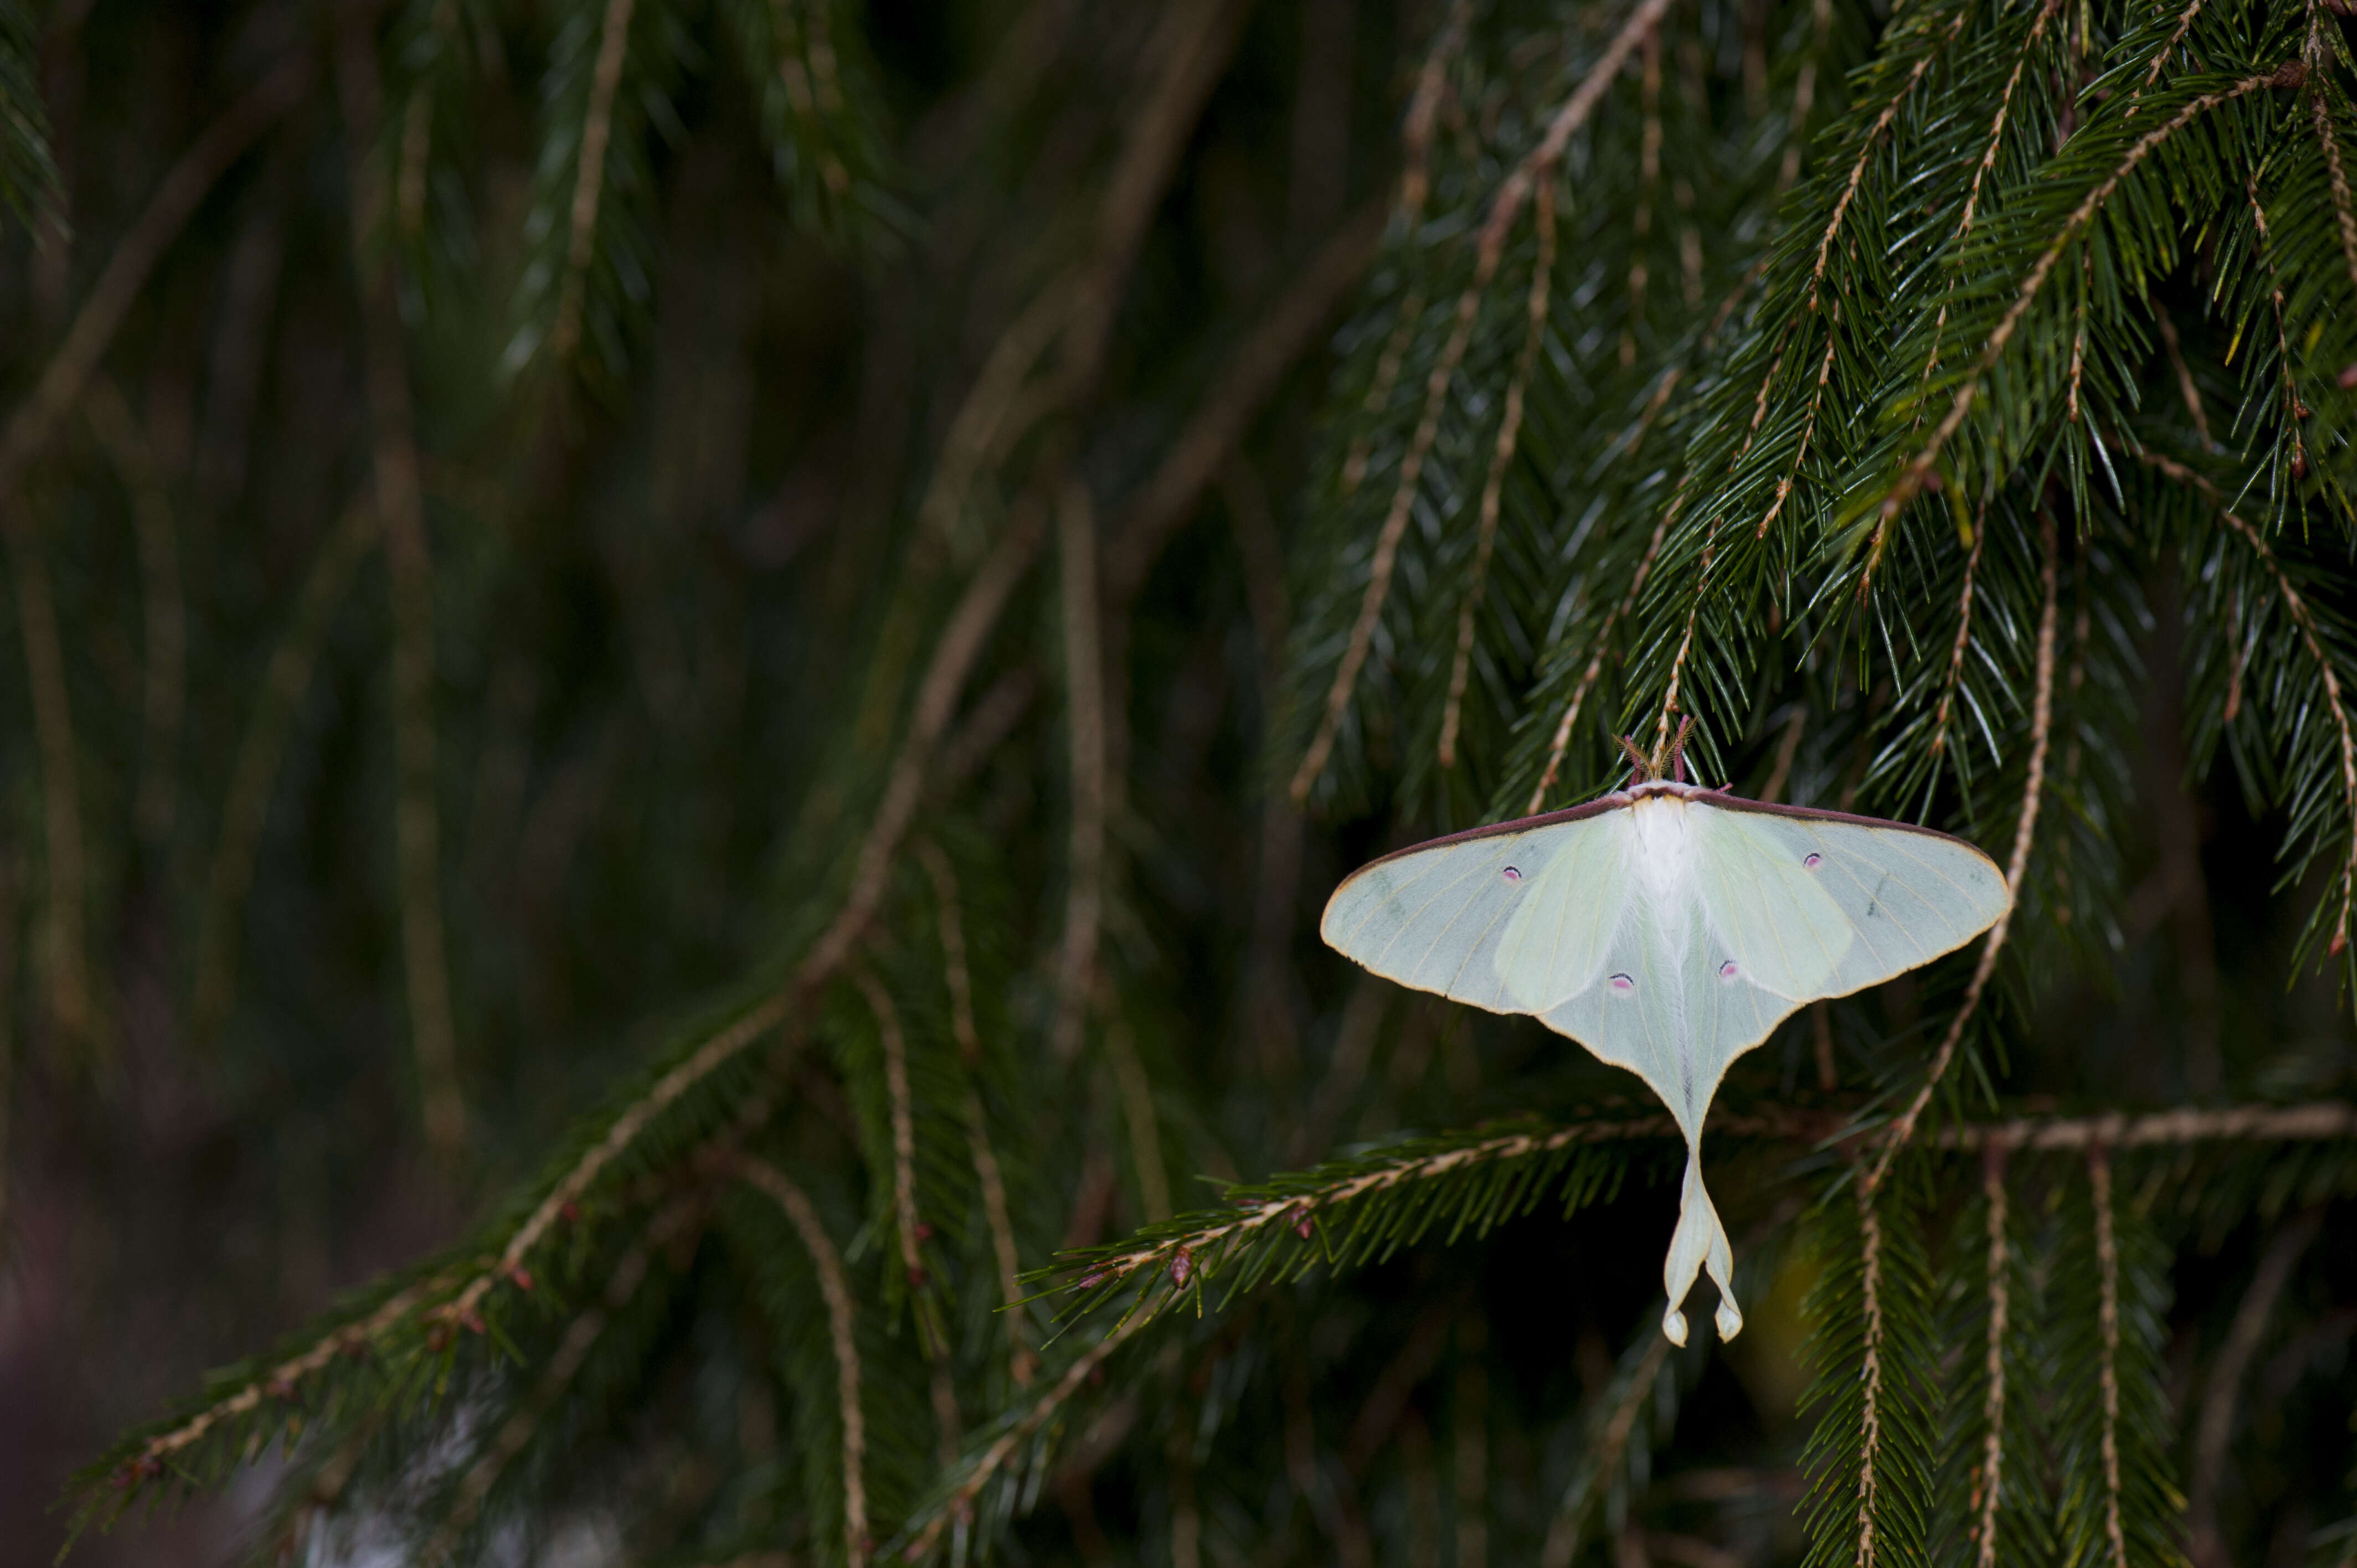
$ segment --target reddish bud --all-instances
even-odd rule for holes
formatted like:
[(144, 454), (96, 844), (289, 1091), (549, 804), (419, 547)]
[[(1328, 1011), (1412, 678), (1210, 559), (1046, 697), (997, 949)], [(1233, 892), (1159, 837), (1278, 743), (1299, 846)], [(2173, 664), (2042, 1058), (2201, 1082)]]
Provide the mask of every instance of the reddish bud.
[(560, 1217), (568, 1223), (577, 1222), (581, 1217), (581, 1209), (576, 1201), (567, 1200), (560, 1208)]
[(509, 1280), (519, 1289), (529, 1293), (533, 1287), (533, 1277), (528, 1270), (517, 1264), (509, 1271)]
[(2357, 390), (2357, 364), (2352, 364), (2338, 374), (2338, 384), (2344, 390)]
[(2303, 421), (2309, 419), (2312, 415), (2312, 410), (2303, 402), (2296, 401), (2294, 406), (2296, 417)]
[(2345, 930), (2336, 931), (2329, 947), (2329, 954), (2336, 957), (2347, 950), (2349, 946), (2349, 939)]
[(1297, 1211), (1295, 1228), (1298, 1236), (1305, 1240), (1310, 1239), (1312, 1232), (1312, 1225), (1311, 1211), (1305, 1208)]
[(452, 1342), (453, 1335), (450, 1325), (444, 1323), (436, 1326), (427, 1335), (426, 1343), (428, 1350), (437, 1353), (447, 1349)]
[(462, 1315), (460, 1321), (469, 1332), (479, 1336), (486, 1333), (486, 1324), (479, 1313), (470, 1309)]
[(933, 1228), (928, 1223), (920, 1221), (914, 1228), (915, 1238), (920, 1242), (931, 1240), (934, 1234)]
[(2304, 479), (2308, 475), (2309, 466), (2304, 451), (2296, 455), (2292, 466), (2292, 473), (2295, 479)]
[(1182, 1244), (1174, 1255), (1169, 1265), (1171, 1278), (1175, 1285), (1184, 1288), (1192, 1272), (1193, 1265), (1190, 1250)]
[(1079, 1282), (1079, 1289), (1092, 1289), (1105, 1282), (1108, 1276), (1105, 1272), (1100, 1271), (1083, 1276)]
[(282, 1401), (292, 1401), (296, 1394), (296, 1388), (292, 1380), (283, 1376), (272, 1377), (266, 1386), (266, 1391), (270, 1397)]
[(928, 1273), (923, 1268), (912, 1268), (908, 1271), (908, 1282), (910, 1289), (922, 1289), (928, 1282)]

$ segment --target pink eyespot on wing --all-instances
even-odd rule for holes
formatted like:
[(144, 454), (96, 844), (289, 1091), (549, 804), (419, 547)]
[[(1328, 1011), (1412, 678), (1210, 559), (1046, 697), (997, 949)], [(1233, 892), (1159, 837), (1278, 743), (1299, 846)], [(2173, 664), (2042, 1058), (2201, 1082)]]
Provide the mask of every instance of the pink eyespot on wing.
[(1523, 879), (1521, 872), (1515, 867), (1511, 865), (1504, 867), (1501, 874), (1503, 880), (1511, 884), (1519, 882)]
[(1813, 870), (1818, 867), (1822, 860), (1822, 856), (1814, 852), (1804, 856), (1802, 864), (1805, 868)]
[(1633, 979), (1626, 973), (1616, 973), (1609, 977), (1609, 985), (1615, 993), (1624, 994), (1633, 992), (1634, 986)]
[(1734, 960), (1728, 960), (1722, 963), (1717, 972), (1719, 978), (1723, 981), (1731, 981), (1738, 977), (1738, 965)]

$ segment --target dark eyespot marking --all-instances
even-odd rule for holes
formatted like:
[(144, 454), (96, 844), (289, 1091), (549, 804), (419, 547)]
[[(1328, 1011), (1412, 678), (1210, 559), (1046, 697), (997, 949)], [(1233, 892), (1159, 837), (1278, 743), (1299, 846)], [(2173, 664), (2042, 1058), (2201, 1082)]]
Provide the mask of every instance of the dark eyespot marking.
[(1738, 976), (1738, 965), (1734, 960), (1728, 960), (1722, 963), (1717, 972), (1721, 981), (1732, 981)]
[(1803, 864), (1805, 868), (1813, 870), (1818, 867), (1822, 860), (1822, 855), (1812, 852), (1803, 858)]
[(1510, 884), (1518, 883), (1522, 880), (1522, 873), (1515, 867), (1512, 865), (1505, 866), (1501, 874), (1504, 880)]
[(1625, 994), (1633, 992), (1634, 986), (1633, 979), (1626, 973), (1617, 973), (1609, 976), (1609, 984), (1615, 993)]

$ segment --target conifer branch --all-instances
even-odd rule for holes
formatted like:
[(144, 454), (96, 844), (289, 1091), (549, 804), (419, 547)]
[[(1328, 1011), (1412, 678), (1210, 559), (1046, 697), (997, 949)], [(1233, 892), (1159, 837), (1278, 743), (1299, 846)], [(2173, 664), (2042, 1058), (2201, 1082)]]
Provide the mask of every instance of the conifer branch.
[(1861, 1233), (1861, 1283), (1860, 1460), (1856, 1568), (1875, 1568), (1878, 1561), (1875, 1536), (1878, 1498), (1878, 1466), (1881, 1438), (1882, 1358), (1884, 1326), (1881, 1300), (1882, 1259), (1881, 1227), (1873, 1180), (1855, 1184)]
[[(1471, 0), (1454, 0), (1448, 18), (1422, 62), (1401, 131), (1402, 169), (1394, 209), (1402, 231), (1412, 241), (1428, 199), (1430, 151), (1439, 104), (1447, 84), (1447, 71), (1463, 49), (1470, 21)], [(1386, 406), (1426, 300), (1421, 283), (1412, 285), (1377, 362), (1361, 406), (1371, 419)], [(1354, 493), (1363, 479), (1372, 449), (1372, 433), (1362, 432), (1353, 439), (1341, 469), (1340, 490), (1345, 497)]]
[(778, 1202), (811, 1257), (825, 1305), (837, 1374), (845, 1538), (847, 1561), (856, 1566), (866, 1563), (870, 1553), (865, 1476), (866, 1430), (861, 1398), (861, 1366), (856, 1341), (854, 1303), (839, 1254), (803, 1189), (777, 1167), (757, 1158), (740, 1157), (737, 1169), (745, 1181)]
[(1107, 748), (1094, 510), (1085, 483), (1076, 478), (1067, 481), (1057, 503), (1064, 660), (1069, 707), (1069, 749), (1071, 806), (1065, 922), (1060, 961), (1058, 999), (1050, 1041), (1057, 1062), (1069, 1065), (1077, 1059), (1082, 1047), (1089, 995), (1093, 987), (1103, 902), (1108, 804)]
[(1492, 457), (1480, 500), (1476, 557), (1458, 618), (1457, 644), (1437, 748), (1440, 767), (1454, 768), (1462, 702), (1469, 679), (1476, 618), (1494, 546), (1504, 480), (1519, 444), (1526, 389), (1544, 335), (1552, 291), (1556, 237), (1554, 185), (1544, 181), (1535, 193), (1534, 220), (1539, 244), (1526, 306), (1528, 323), (1524, 339), (1510, 379)]
[[(1973, 231), (1985, 182), (1994, 169), (2002, 148), (2004, 134), (2012, 108), (2013, 99), (2035, 48), (2042, 38), (2048, 24), (2061, 7), (2061, 0), (2043, 0), (2021, 47), (1999, 97), (1997, 108), (1966, 195), (1953, 249), (1961, 263), (1964, 247)], [(1956, 283), (1962, 274), (1961, 264), (1952, 274), (1935, 317), (1931, 348), (1922, 378), (1922, 388), (1928, 392), (1932, 376), (1940, 364), (1944, 330)], [(2197, 9), (2201, 0), (2193, 0)]]
[(554, 324), (550, 336), (551, 353), (560, 362), (570, 359), (578, 343), (589, 271), (596, 252), (597, 220), (608, 177), (607, 155), (613, 134), (614, 108), (628, 53), (629, 35), (636, 0), (607, 0), (582, 131), (567, 217), (567, 239)]
[(987, 1121), (975, 1076), (981, 1067), (981, 1044), (975, 1016), (959, 888), (952, 863), (933, 839), (919, 840), (915, 851), (934, 885), (953, 1036), (968, 1075), (965, 1112), (970, 1152), (998, 1272), (1004, 1320), (1009, 1343), (1010, 1373), (1018, 1388), (1029, 1386), (1037, 1359), (1028, 1343), (1018, 1281), (1019, 1262), (1002, 1172), (988, 1136)]
[(2343, 261), (2352, 287), (2357, 287), (2357, 211), (2352, 211), (2352, 198), (2341, 158), (2340, 144), (2323, 88), (2330, 70), (2322, 41), (2320, 8), (2315, 0), (2308, 0), (2309, 27), (2305, 63), (2308, 71), (2307, 91), (2319, 147), (2324, 158)]
[(2256, 91), (2299, 86), (2306, 81), (2308, 67), (2296, 57), (2268, 72), (2246, 77), (2226, 87), (2195, 96), (2165, 123), (2135, 141), (2120, 162), (2082, 199), (2023, 279), (2013, 300), (1992, 330), (1976, 364), (1959, 387), (1946, 414), (1901, 472), (1880, 504), (1884, 520), (1893, 518), (1927, 484), (1945, 446), (1962, 426), (1983, 387), (2063, 255), (2126, 179), (2169, 138), (2212, 111)]
[(2040, 806), (2051, 730), (2056, 626), (2059, 606), (2059, 541), (2051, 510), (2040, 507), (2043, 601), (2038, 630), (2029, 753), (2020, 813), (2007, 871), (2007, 905), (1990, 929), (1973, 976), (1921, 1086), (1891, 1127), (1867, 1181), (1869, 1190), (1879, 1187), (1912, 1133), (1950, 1064), (1992, 976), (2018, 903)]
[(1619, 1391), (1551, 1524), (1539, 1557), (1540, 1568), (1570, 1568), (1577, 1550), (1580, 1531), (1589, 1505), (1620, 1465), (1639, 1419), (1656, 1396), (1656, 1383), (1674, 1347), (1665, 1335), (1652, 1331), (1652, 1313), (1644, 1316), (1643, 1347), (1634, 1368), (1620, 1384)]
[(2324, 649), (2310, 608), (2257, 529), (2229, 508), (2220, 489), (2198, 472), (2158, 453), (2145, 452), (2141, 459), (2171, 478), (2201, 490), (2224, 522), (2249, 546), (2273, 582), (2323, 687), (2338, 736), (2344, 809), (2350, 821), (2351, 846), (2341, 875), (2341, 900), (2328, 951), (2336, 956), (2348, 947), (2352, 898), (2357, 898), (2357, 730), (2343, 697), (2338, 672)]
[(2199, 390), (2183, 353), (2179, 335), (2170, 314), (2156, 300), (2150, 300), (2154, 319), (2176, 379), (2180, 396), (2204, 450), (2217, 450)]
[(943, 1496), (926, 1508), (920, 1524), (899, 1552), (903, 1562), (921, 1562), (938, 1546), (942, 1532), (952, 1522), (970, 1520), (976, 1498), (1019, 1458), (1030, 1441), (1055, 1417), (1110, 1355), (1136, 1334), (1150, 1319), (1143, 1314), (1125, 1317), (1069, 1365), (1048, 1390), (999, 1431)]
[(461, 1479), (447, 1510), (414, 1561), (429, 1567), (446, 1561), (479, 1519), (500, 1477), (529, 1444), (539, 1425), (566, 1392), (615, 1316), (629, 1306), (644, 1283), (654, 1250), (673, 1243), (698, 1210), (698, 1200), (683, 1197), (667, 1206), (621, 1255), (610, 1272), (599, 1299), (574, 1316), (525, 1399), (514, 1408)]
[(2101, 1452), (2104, 1489), (2104, 1524), (2112, 1555), (2112, 1568), (2128, 1568), (2121, 1509), (2121, 1476), (2118, 1433), (2120, 1395), (2117, 1364), (2119, 1349), (2118, 1257), (2112, 1202), (2111, 1169), (2107, 1146), (2100, 1141), (2089, 1144), (2087, 1160), (2093, 1212), (2099, 1288), (2100, 1382), (2102, 1405)]
[(1426, 459), (1437, 436), (1447, 394), (1468, 348), (1479, 308), (1523, 205), (1537, 181), (1554, 178), (1568, 140), (1584, 124), (1631, 53), (1659, 26), (1671, 0), (1639, 0), (1638, 5), (1585, 79), (1551, 120), (1544, 136), (1500, 187), (1479, 238), (1473, 281), (1459, 297), (1451, 331), (1427, 381), (1423, 413), (1402, 461), (1389, 510), (1376, 540), (1362, 604), (1316, 732), (1289, 789), (1296, 804), (1305, 803), (1329, 755), (1372, 640), (1388, 594), (1400, 541), (1405, 531)]
[(393, 678), (397, 783), (395, 818), (402, 932), (410, 1026), (428, 1146), (447, 1173), (464, 1155), (468, 1114), (461, 1090), (440, 886), (440, 838), (435, 720), (434, 579), (414, 429), (405, 346), (391, 269), (372, 233), (385, 209), (382, 170), (372, 156), (381, 113), (379, 70), (371, 19), (354, 15), (341, 27), (337, 57), (338, 85), (346, 124), (350, 240), (361, 305), (363, 371), (372, 436), (374, 514), (382, 534), (393, 624)]
[(1551, 737), (1546, 762), (1523, 814), (1536, 814), (1556, 779), (1572, 735), (1586, 701), (1595, 686), (1611, 650), (1611, 637), (1620, 622), (1635, 607), (1670, 529), (1683, 505), (1684, 492), (1683, 484), (1659, 521), (1622, 596), (1598, 629), (1594, 650)]
[(1936, 759), (1944, 753), (1953, 700), (1962, 680), (1970, 640), (1976, 575), (1985, 550), (1988, 530), (1989, 492), (1984, 492), (1975, 526), (1972, 546), (1968, 553), (1959, 598), (1959, 628), (1952, 647), (1948, 671), (1933, 721), (1932, 733), (1927, 750)]
[(294, 608), (269, 658), (236, 754), (223, 801), (199, 913), (189, 1031), (199, 1050), (213, 1048), (231, 1015), (236, 992), (242, 912), (280, 765), (333, 616), (361, 564), (381, 536), (374, 512), (365, 501), (355, 501), (347, 508), (322, 542), (298, 590)]
[(921, 1288), (926, 1277), (919, 1251), (919, 1239), (924, 1230), (916, 1208), (914, 1108), (907, 1060), (907, 1046), (897, 1009), (888, 991), (867, 965), (856, 962), (850, 966), (851, 978), (861, 992), (877, 1024), (884, 1063), (892, 1151), (892, 1191), (898, 1243), (908, 1285), (912, 1293)]
[(2003, 1434), (2006, 1417), (2005, 1345), (2009, 1310), (2009, 1265), (2007, 1224), (2007, 1194), (2004, 1176), (2007, 1144), (1993, 1139), (1984, 1144), (1983, 1186), (1986, 1207), (1987, 1269), (1987, 1320), (1983, 1419), (1985, 1429), (1983, 1453), (1973, 1479), (1975, 1516), (1971, 1537), (1976, 1568), (1997, 1568), (1997, 1519), (2003, 1482)]
[(2076, 1152), (2100, 1145), (2114, 1150), (2147, 1147), (2179, 1147), (2204, 1142), (2241, 1140), (2309, 1142), (2357, 1139), (2357, 1108), (2338, 1101), (2290, 1106), (2237, 1106), (2211, 1109), (2189, 1108), (2136, 1116), (2116, 1113), (2076, 1118), (2022, 1118), (1949, 1126), (1930, 1136), (1930, 1146), (1946, 1149), (1979, 1149), (1998, 1144), (2016, 1152)]
[(1792, 107), (1787, 121), (1784, 150), (1776, 188), (1780, 196), (1792, 186), (1800, 172), (1807, 134), (1807, 124), (1813, 113), (1818, 66), (1830, 40), (1833, 15), (1832, 0), (1813, 0), (1813, 46), (1804, 56), (1797, 75)]
[(2298, 414), (2300, 404), (2295, 383), (2285, 323), (2285, 299), (2265, 211), (2257, 191), (2255, 169), (2246, 176), (2245, 190), (2258, 243), (2255, 247), (2267, 270), (2276, 343), (2277, 367), (2284, 404), (2284, 427), (2290, 435), (2293, 443), (2295, 466), (2302, 460), (2303, 435)]
[[(2169, 40), (2151, 60), (2137, 93), (2138, 97), (2155, 84), (2171, 57), (2190, 30), (2202, 8), (2203, 0), (2190, 0)], [(2130, 115), (2135, 112), (2132, 106), (2127, 112)]]

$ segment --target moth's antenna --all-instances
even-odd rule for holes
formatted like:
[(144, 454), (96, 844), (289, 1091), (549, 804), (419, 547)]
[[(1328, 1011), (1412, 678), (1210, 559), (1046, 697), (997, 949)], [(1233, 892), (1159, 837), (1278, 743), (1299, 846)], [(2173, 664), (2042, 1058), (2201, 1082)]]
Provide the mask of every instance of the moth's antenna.
[(1684, 748), (1695, 724), (1695, 719), (1691, 714), (1682, 717), (1678, 731), (1669, 748), (1669, 760), (1676, 779), (1680, 783), (1687, 782)]
[(1632, 786), (1658, 775), (1658, 771), (1645, 754), (1629, 736), (1617, 737), (1621, 747), (1637, 769), (1630, 781)]

